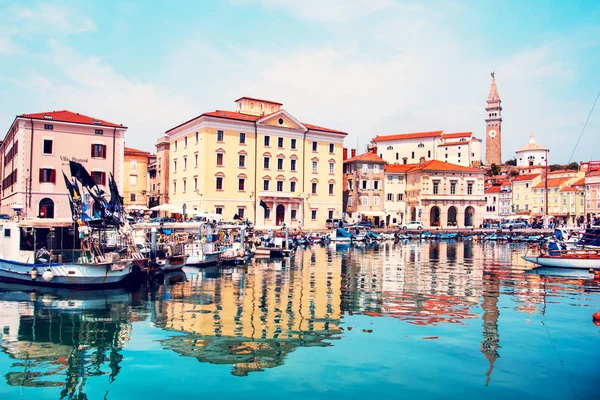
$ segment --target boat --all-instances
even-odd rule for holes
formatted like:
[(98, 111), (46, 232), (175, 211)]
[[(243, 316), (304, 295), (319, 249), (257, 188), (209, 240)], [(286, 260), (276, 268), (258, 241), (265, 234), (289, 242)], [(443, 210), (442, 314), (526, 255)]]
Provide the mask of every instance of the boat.
[(540, 249), (540, 253), (536, 255), (530, 255), (526, 254), (522, 259), (533, 263), (542, 267), (551, 268), (582, 269), (595, 269), (600, 268), (600, 250), (560, 250), (558, 243), (552, 242), (548, 244), (548, 249)]
[(581, 238), (577, 243), (577, 248), (590, 249), (600, 249), (600, 227), (593, 227), (591, 228), (587, 228), (583, 234)]
[[(336, 228), (336, 229), (332, 231), (327, 235), (329, 240), (332, 242), (341, 243), (350, 243), (354, 240), (358, 240), (358, 237), (355, 237), (353, 234), (346, 230), (342, 228)], [(361, 239), (364, 240), (364, 234)]]

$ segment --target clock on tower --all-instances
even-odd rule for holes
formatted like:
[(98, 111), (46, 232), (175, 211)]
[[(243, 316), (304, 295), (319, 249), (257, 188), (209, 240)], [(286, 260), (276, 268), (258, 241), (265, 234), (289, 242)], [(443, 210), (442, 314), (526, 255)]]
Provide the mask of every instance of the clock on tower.
[(501, 126), (502, 118), (501, 113), (502, 109), (501, 105), (501, 101), (499, 97), (495, 79), (495, 73), (492, 71), (492, 81), (490, 90), (487, 101), (485, 122), (486, 120), (486, 165), (489, 166), (492, 164), (500, 165), (502, 163), (501, 152)]

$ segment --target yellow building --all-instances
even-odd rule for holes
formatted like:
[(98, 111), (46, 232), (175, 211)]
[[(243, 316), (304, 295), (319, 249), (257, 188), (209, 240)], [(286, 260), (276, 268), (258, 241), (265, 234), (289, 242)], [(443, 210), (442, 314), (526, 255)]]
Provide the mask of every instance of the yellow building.
[(576, 224), (576, 219), (584, 214), (584, 191), (573, 186), (584, 176), (584, 172), (559, 170), (549, 173), (547, 182), (542, 178), (538, 184), (533, 186), (532, 201), (533, 199), (532, 216), (542, 216), (546, 214), (546, 207), (548, 215), (561, 219), (571, 225)]
[(153, 156), (148, 152), (128, 147), (125, 147), (124, 154), (124, 192), (123, 190), (124, 203), (126, 207), (133, 206), (144, 207), (148, 206), (147, 190), (148, 184), (148, 164), (149, 158)]
[[(324, 228), (326, 218), (341, 216), (342, 204), (342, 153), (343, 141), (347, 133), (300, 122), (281, 107), (282, 103), (245, 97), (236, 100), (236, 111), (224, 111), (206, 112), (167, 131), (169, 164), (167, 172), (163, 162), (162, 173), (169, 178), (168, 196), (170, 204), (180, 208), (185, 204), (189, 215), (205, 212), (222, 214), (226, 220), (232, 220), (235, 215), (253, 221), (257, 227), (279, 226), (284, 222), (290, 227)], [(158, 152), (158, 162), (165, 158)]]
[(531, 214), (533, 204), (532, 191), (533, 187), (541, 182), (542, 176), (541, 174), (523, 174), (515, 177), (512, 182), (512, 201), (514, 213), (521, 214)]

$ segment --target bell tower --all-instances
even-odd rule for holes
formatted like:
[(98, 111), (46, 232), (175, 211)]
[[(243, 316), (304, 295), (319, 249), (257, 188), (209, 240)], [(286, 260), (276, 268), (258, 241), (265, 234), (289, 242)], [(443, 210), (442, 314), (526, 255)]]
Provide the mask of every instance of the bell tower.
[(501, 113), (502, 109), (495, 79), (495, 72), (491, 72), (492, 79), (491, 86), (487, 101), (485, 118), (486, 124), (486, 153), (485, 160), (488, 167), (492, 164), (500, 165), (502, 163), (501, 152), (501, 126), (502, 118)]

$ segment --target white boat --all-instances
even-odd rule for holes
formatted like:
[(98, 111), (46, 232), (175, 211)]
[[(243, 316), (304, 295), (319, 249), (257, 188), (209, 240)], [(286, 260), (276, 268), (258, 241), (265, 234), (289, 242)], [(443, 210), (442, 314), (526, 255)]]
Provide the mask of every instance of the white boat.
[(523, 256), (523, 259), (543, 267), (552, 268), (581, 269), (595, 269), (600, 268), (600, 250), (560, 250), (557, 243), (553, 242), (548, 244), (549, 250), (540, 250), (540, 253), (536, 255), (527, 255)]
[(213, 265), (217, 264), (223, 251), (216, 249), (216, 242), (206, 242), (202, 243), (202, 240), (196, 240), (191, 243), (186, 244), (184, 249), (185, 255), (185, 265), (199, 267)]
[(349, 232), (346, 230), (342, 228), (338, 228), (328, 233), (328, 237), (331, 242), (342, 243), (350, 243), (357, 238)]
[[(91, 230), (88, 226), (79, 227), (76, 231), (72, 220), (44, 219), (30, 219), (18, 221), (0, 221), (0, 279), (7, 282), (54, 287), (84, 287), (118, 285), (131, 273), (134, 265), (145, 260), (128, 256), (122, 257), (120, 248), (106, 248), (102, 242), (103, 232)], [(88, 239), (79, 239), (79, 232), (86, 230), (84, 234)], [(83, 241), (94, 244), (90, 246), (84, 245)], [(130, 253), (125, 249), (126, 255)]]

